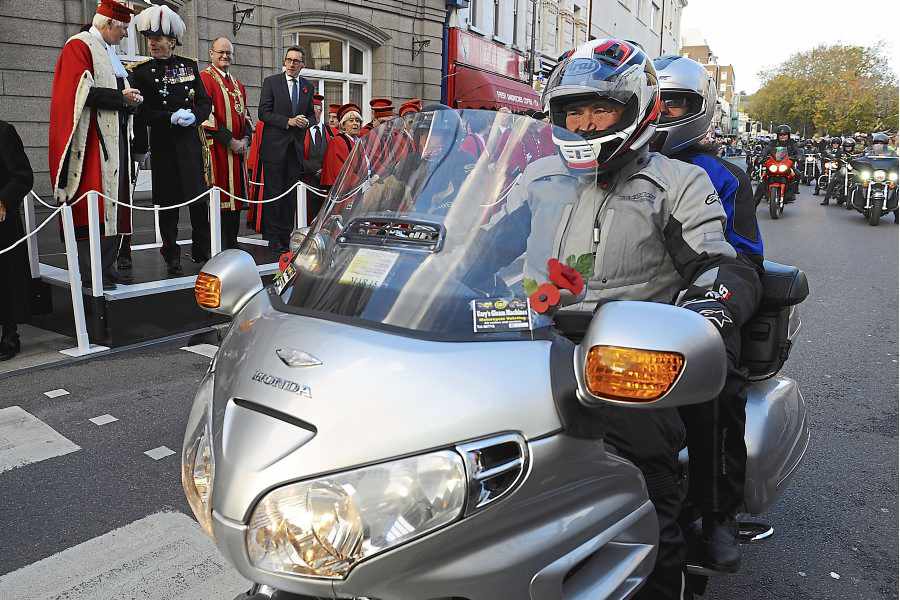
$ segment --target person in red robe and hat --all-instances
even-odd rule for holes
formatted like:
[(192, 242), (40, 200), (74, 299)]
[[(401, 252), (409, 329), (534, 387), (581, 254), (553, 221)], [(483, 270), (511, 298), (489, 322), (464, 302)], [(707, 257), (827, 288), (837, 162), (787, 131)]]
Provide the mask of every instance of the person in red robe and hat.
[(334, 184), (358, 137), (362, 121), (360, 108), (355, 104), (349, 103), (341, 106), (338, 114), (340, 130), (328, 146), (323, 162), (322, 172), (320, 180), (322, 186), (328, 190)]
[[(79, 249), (79, 266), (86, 282), (90, 276), (90, 255), (88, 245), (88, 200), (79, 200), (87, 191), (96, 191), (109, 198), (129, 202), (131, 194), (130, 163), (131, 110), (144, 100), (139, 91), (128, 85), (128, 74), (114, 48), (127, 34), (127, 27), (134, 10), (113, 0), (100, 0), (89, 30), (78, 33), (67, 40), (56, 63), (51, 94), (49, 137), (49, 165), (52, 191), (57, 202), (76, 202), (72, 209)], [(117, 235), (131, 232), (130, 212), (101, 196), (99, 202), (101, 269), (104, 289), (114, 289), (117, 282), (131, 282), (115, 270)]]
[(203, 124), (210, 153), (210, 183), (226, 191), (221, 197), (221, 213), (222, 249), (238, 248), (238, 234), (240, 223), (240, 214), (243, 204), (232, 196), (246, 198), (246, 171), (244, 158), (249, 149), (252, 127), (247, 106), (246, 88), (229, 72), (235, 52), (231, 42), (227, 37), (221, 36), (213, 40), (209, 50), (210, 64), (200, 75), (203, 85), (212, 101), (212, 112)]
[(339, 129), (339, 124), (338, 113), (341, 107), (341, 104), (329, 104), (328, 109), (328, 124), (336, 133)]
[(366, 136), (371, 130), (376, 128), (382, 123), (395, 117), (393, 105), (391, 100), (387, 98), (374, 98), (369, 102), (373, 117), (370, 122), (361, 127), (360, 132), (361, 137)]

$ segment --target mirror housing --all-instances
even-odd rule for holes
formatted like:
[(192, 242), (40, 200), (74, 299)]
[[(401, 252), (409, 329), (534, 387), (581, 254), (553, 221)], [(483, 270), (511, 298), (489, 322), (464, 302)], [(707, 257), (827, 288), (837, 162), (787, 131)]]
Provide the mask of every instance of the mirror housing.
[[(210, 312), (231, 317), (238, 313), (253, 296), (264, 288), (254, 259), (247, 253), (241, 250), (228, 249), (214, 256), (204, 264), (195, 286), (195, 296), (200, 307)], [(200, 289), (205, 285), (205, 289)]]
[[(575, 352), (575, 365), (579, 399), (584, 406), (592, 407), (605, 404), (647, 409), (675, 407), (708, 401), (716, 397), (724, 386), (727, 367), (725, 346), (717, 329), (703, 317), (690, 310), (662, 303), (627, 301), (613, 301), (602, 305), (595, 313), (584, 337)], [(670, 385), (654, 399), (630, 399), (592, 393), (588, 386), (586, 370), (591, 350), (605, 351), (611, 348), (648, 357), (662, 357), (666, 359), (663, 369), (678, 370)]]

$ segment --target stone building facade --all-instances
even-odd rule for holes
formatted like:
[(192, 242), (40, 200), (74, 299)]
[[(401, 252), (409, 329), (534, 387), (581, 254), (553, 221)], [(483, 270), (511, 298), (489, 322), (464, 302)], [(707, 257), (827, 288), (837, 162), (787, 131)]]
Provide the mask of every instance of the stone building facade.
[[(234, 2), (223, 0), (164, 0), (181, 14), (187, 25), (186, 40), (175, 52), (198, 60), (205, 67), (209, 41), (222, 34), (233, 40), (236, 54), (232, 73), (246, 85), (251, 112), (255, 119), (263, 78), (280, 70), (284, 46), (297, 43), (307, 50), (307, 64), (302, 76), (314, 81), (329, 103), (360, 102), (368, 118), (368, 101), (374, 97), (391, 97), (396, 105), (411, 98), (438, 101), (441, 95), (443, 24), (447, 13), (443, 0), (251, 0)], [(47, 150), (49, 103), (53, 70), (59, 51), (67, 39), (92, 18), (98, 0), (0, 0), (0, 119), (14, 123), (23, 141), (35, 172), (35, 190), (44, 196), (50, 193)], [(132, 30), (119, 48), (122, 58), (135, 60), (148, 55), (145, 41)], [(148, 3), (132, 0), (131, 5), (140, 9)], [(244, 18), (235, 36), (232, 29)]]

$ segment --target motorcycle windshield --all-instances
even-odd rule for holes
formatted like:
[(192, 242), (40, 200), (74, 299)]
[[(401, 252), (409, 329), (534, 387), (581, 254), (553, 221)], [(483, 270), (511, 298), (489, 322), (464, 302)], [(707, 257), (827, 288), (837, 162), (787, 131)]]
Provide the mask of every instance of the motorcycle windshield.
[[(548, 279), (548, 259), (555, 257), (575, 202), (595, 182), (593, 170), (578, 170), (564, 161), (554, 140), (582, 140), (574, 134), (528, 117), (477, 110), (443, 110), (416, 114), (412, 120), (395, 119), (374, 130), (356, 143), (320, 215), (295, 256), (284, 283), (276, 283), (284, 309), (313, 316), (388, 329), (432, 339), (471, 340), (529, 339), (552, 323), (545, 313), (537, 313), (529, 296)], [(593, 255), (567, 257), (569, 263), (585, 272), (593, 267)]]

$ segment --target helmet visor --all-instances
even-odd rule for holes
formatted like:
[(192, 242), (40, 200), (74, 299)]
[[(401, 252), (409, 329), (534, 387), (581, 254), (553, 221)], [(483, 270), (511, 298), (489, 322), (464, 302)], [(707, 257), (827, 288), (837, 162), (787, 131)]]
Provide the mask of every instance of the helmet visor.
[(662, 99), (662, 104), (660, 116), (660, 124), (676, 123), (685, 121), (703, 112), (704, 108), (703, 98), (696, 93), (688, 92), (663, 90), (661, 93)]

